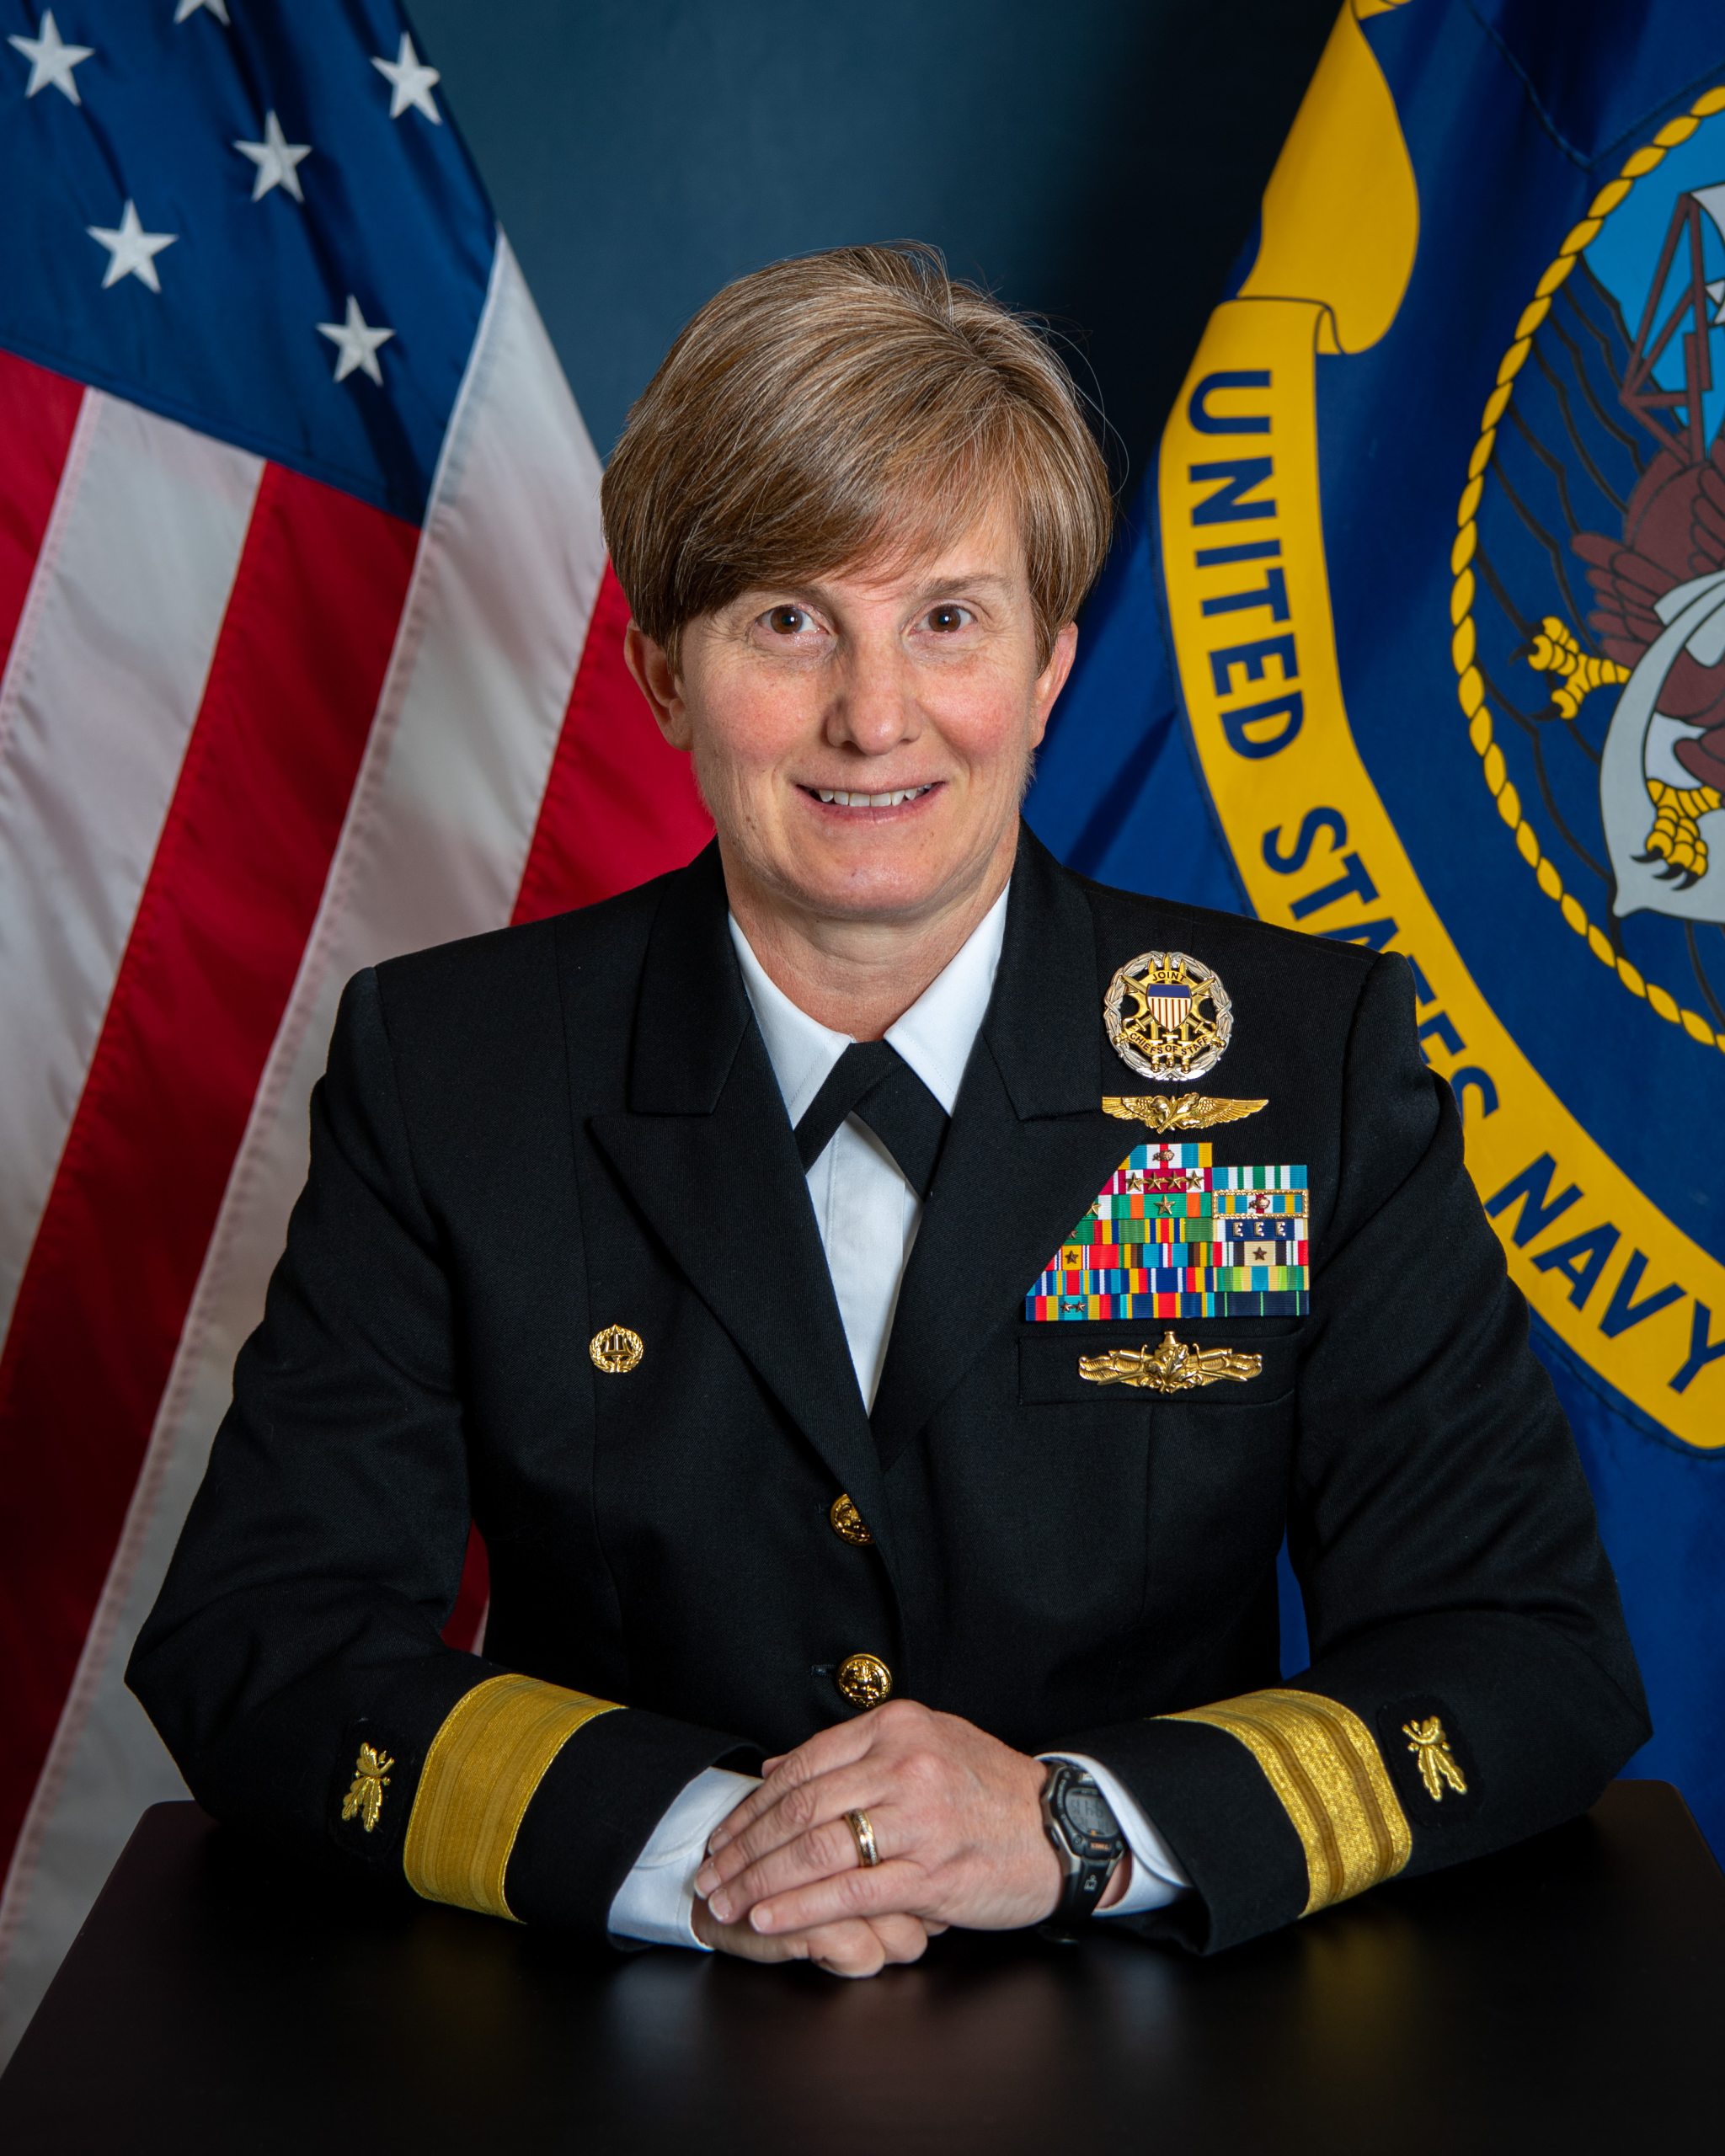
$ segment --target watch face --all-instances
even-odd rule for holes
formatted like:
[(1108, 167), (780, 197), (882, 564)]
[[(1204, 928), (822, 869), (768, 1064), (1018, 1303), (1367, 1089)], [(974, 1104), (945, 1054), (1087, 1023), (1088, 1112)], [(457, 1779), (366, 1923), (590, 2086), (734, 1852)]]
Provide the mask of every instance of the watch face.
[(1076, 1841), (1099, 1845), (1097, 1854), (1105, 1854), (1119, 1840), (1119, 1829), (1115, 1817), (1092, 1781), (1069, 1783), (1060, 1795), (1060, 1809)]

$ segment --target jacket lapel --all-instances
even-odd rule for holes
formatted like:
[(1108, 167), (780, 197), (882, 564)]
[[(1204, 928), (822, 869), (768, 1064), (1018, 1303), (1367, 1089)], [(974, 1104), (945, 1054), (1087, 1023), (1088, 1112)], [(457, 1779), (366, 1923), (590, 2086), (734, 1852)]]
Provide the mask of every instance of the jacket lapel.
[(591, 1134), (672, 1257), (873, 1526), (888, 1520), (879, 1466), (783, 1101), (751, 1011), (726, 925), (726, 899), (716, 846), (711, 846), (667, 888), (649, 940), (630, 1055), (628, 1112), (592, 1116)]
[(1017, 1319), (1032, 1283), (1134, 1142), (1132, 1131), (1101, 1113), (1103, 1092), (1120, 1088), (1104, 1076), (1105, 1043), (1095, 926), (1080, 881), (1062, 870), (1027, 828), (1021, 832), (1001, 958), (991, 1001), (963, 1082), (937, 1176), (903, 1283), (872, 1421), (884, 1470), (919, 1433), (993, 1334)]

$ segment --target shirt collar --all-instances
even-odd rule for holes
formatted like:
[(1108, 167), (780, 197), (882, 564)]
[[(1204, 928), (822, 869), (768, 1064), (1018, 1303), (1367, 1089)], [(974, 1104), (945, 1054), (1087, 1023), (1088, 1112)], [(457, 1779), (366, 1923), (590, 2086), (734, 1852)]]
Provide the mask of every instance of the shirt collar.
[[(888, 1031), (884, 1038), (917, 1074), (949, 1115), (954, 1107), (964, 1072), (990, 1001), (1004, 939), (1008, 889), (1003, 891), (957, 953), (912, 1006)], [(788, 997), (766, 974), (733, 914), (728, 924), (750, 1002), (792, 1123), (798, 1122), (852, 1038), (818, 1022)]]

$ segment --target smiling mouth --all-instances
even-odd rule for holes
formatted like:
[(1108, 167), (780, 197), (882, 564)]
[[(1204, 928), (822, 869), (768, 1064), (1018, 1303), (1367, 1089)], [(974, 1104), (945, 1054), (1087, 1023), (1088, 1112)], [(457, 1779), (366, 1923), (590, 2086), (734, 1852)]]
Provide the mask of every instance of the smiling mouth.
[(823, 804), (850, 808), (886, 808), (898, 807), (918, 799), (934, 791), (934, 783), (872, 792), (845, 789), (804, 788)]

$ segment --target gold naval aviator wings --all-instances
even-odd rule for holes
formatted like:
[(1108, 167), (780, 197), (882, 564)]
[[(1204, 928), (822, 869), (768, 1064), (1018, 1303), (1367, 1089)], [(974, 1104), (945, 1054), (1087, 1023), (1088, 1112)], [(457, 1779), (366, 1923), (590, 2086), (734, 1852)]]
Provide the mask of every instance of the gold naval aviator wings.
[(1227, 1098), (1193, 1093), (1168, 1096), (1103, 1097), (1101, 1104), (1104, 1113), (1119, 1120), (1140, 1122), (1155, 1134), (1204, 1129), (1248, 1118), (1269, 1105), (1268, 1099)]

